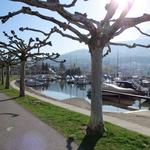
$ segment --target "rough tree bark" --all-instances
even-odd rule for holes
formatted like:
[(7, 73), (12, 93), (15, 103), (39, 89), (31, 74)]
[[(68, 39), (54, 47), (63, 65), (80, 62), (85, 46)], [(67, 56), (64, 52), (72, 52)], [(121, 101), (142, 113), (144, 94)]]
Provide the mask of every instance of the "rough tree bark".
[(6, 78), (5, 85), (5, 89), (9, 89), (10, 83), (9, 81), (10, 77), (10, 66), (8, 64), (6, 67)]
[(91, 93), (91, 115), (90, 122), (87, 128), (87, 133), (90, 134), (98, 134), (102, 135), (104, 131), (103, 117), (102, 112), (102, 90), (101, 92), (102, 86), (102, 61), (103, 47), (101, 48), (93, 47), (92, 50), (90, 46), (91, 56), (91, 77), (92, 75), (91, 84), (91, 88), (92, 86)]
[(4, 66), (2, 64), (1, 73), (1, 84), (4, 85)]
[(25, 66), (26, 62), (24, 59), (22, 62), (21, 60), (20, 73), (20, 87), (19, 96), (21, 97), (25, 96), (25, 81), (24, 83), (25, 77)]

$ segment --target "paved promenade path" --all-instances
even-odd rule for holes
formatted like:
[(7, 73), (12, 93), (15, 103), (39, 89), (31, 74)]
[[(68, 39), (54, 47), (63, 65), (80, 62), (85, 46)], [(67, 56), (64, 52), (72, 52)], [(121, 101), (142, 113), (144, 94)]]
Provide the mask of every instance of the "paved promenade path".
[[(131, 130), (140, 133), (144, 135), (150, 136), (150, 111), (138, 111), (140, 112), (125, 113), (127, 114), (121, 113), (117, 114), (113, 113), (104, 113), (104, 120), (113, 124), (118, 125), (129, 130)], [(26, 91), (26, 95), (27, 94), (31, 96), (39, 99), (43, 101), (48, 102), (55, 105), (77, 112), (90, 116), (90, 111), (85, 109), (80, 108), (75, 106), (60, 102), (61, 101), (56, 101), (52, 99), (43, 97), (37, 94), (37, 93)], [(12, 80), (11, 85), (13, 88), (17, 89), (19, 88), (15, 85), (15, 81), (13, 81)]]
[(77, 150), (77, 145), (73, 143), (68, 142), (66, 138), (65, 138), (59, 133), (52, 128), (48, 126), (23, 108), (19, 105), (12, 99), (8, 98), (7, 96), (2, 93), (0, 93), (0, 150)]

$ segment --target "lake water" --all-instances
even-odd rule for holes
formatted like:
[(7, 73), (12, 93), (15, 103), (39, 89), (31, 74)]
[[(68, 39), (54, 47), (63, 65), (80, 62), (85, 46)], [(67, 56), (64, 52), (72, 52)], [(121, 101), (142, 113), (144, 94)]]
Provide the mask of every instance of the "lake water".
[[(90, 90), (90, 85), (80, 86), (73, 84), (68, 84), (64, 81), (53, 81), (55, 82), (51, 82), (45, 86), (43, 86), (35, 87), (35, 89), (40, 91), (40, 93), (46, 96), (51, 97), (58, 100), (62, 101), (66, 99), (75, 98), (83, 98), (90, 103), (91, 102), (89, 98), (87, 96), (87, 92), (89, 88)], [(139, 102), (135, 101), (124, 101), (116, 100), (118, 101), (110, 100), (103, 100), (103, 111), (106, 112), (124, 112), (129, 111), (129, 108), (134, 108), (138, 109), (139, 107)]]

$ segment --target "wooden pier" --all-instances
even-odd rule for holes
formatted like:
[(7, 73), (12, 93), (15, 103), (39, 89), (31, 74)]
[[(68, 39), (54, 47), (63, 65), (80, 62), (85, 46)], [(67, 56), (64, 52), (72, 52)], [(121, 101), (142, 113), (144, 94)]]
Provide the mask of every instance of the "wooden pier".
[[(102, 93), (105, 93), (105, 94), (103, 94), (104, 96), (109, 96), (109, 94), (112, 94), (112, 95), (110, 95), (110, 96), (113, 96), (114, 95), (114, 96), (117, 96), (118, 98), (121, 98), (121, 97), (126, 97), (126, 98), (129, 97), (129, 98), (134, 98), (135, 99), (136, 98), (136, 99), (145, 99), (145, 100), (150, 100), (150, 97), (147, 96), (142, 96), (142, 95), (128, 94), (128, 93), (123, 93), (123, 92), (110, 91), (110, 90), (102, 90)], [(107, 95), (108, 94), (108, 95)]]

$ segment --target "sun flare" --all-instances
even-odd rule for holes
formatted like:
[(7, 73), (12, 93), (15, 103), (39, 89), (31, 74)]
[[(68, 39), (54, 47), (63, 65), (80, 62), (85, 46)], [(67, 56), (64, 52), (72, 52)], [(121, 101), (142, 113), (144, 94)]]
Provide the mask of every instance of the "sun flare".
[(129, 2), (135, 1), (133, 0), (115, 0), (119, 5), (119, 7), (122, 7), (123, 5), (123, 7)]
[[(127, 15), (126, 17), (130, 17), (129, 18), (142, 16), (144, 13), (148, 13), (148, 14), (150, 13), (149, 6), (149, 0), (134, 0), (134, 1), (133, 5), (131, 9)], [(120, 35), (114, 38), (113, 41), (125, 41), (134, 40), (138, 39), (140, 35), (138, 31), (131, 29), (129, 29), (127, 30)], [(119, 5), (115, 15), (114, 18), (118, 18), (125, 7), (125, 5), (131, 0), (113, 0), (117, 2), (118, 2)], [(141, 29), (144, 31), (149, 30), (149, 25), (147, 25), (147, 26), (143, 24), (144, 25), (140, 25)]]
[(137, 16), (138, 13), (140, 8), (141, 8), (142, 5), (143, 7), (143, 2), (140, 0), (115, 0), (118, 4), (119, 5), (118, 10), (119, 8), (119, 12), (123, 12), (122, 11), (128, 3), (132, 3), (133, 1), (133, 5), (130, 11), (129, 10), (129, 15), (132, 16)]

